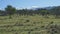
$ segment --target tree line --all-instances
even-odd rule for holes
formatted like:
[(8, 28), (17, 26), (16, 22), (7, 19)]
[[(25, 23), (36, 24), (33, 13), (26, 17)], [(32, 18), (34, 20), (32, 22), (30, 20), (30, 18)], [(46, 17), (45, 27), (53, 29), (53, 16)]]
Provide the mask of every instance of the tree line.
[(8, 18), (11, 18), (11, 15), (15, 14), (22, 15), (27, 15), (28, 17), (28, 15), (32, 16), (38, 14), (36, 15), (40, 15), (44, 16), (47, 15), (45, 16), (50, 15), (60, 16), (60, 6), (51, 7), (49, 10), (49, 8), (45, 9), (47, 8), (36, 8), (35, 10), (33, 9), (22, 9), (18, 10), (14, 7), (10, 5), (6, 5), (8, 6), (4, 9), (6, 10), (0, 10), (0, 16), (2, 16), (9, 15), (10, 17)]

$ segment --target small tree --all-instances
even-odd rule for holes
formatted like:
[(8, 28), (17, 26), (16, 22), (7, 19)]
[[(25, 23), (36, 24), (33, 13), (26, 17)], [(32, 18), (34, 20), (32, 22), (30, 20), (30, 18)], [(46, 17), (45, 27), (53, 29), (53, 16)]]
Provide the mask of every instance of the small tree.
[(5, 9), (5, 10), (9, 16), (9, 18), (12, 18), (12, 16), (10, 16), (16, 12), (16, 9), (10, 5), (8, 5)]
[(48, 12), (48, 11), (44, 9), (42, 10), (41, 11), (42, 16), (45, 16), (43, 15), (47, 16)]

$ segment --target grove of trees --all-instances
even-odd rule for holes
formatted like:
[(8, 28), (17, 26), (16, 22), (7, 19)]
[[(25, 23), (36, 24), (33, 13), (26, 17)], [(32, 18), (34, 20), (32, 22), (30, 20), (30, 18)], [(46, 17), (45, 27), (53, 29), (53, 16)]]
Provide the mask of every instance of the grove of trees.
[[(37, 15), (42, 15), (42, 16), (45, 16), (45, 15), (55, 15), (55, 16), (60, 16), (60, 6), (55, 6), (55, 7), (54, 6), (49, 8), (36, 8), (36, 10), (33, 9), (20, 9), (20, 10), (17, 10), (16, 8), (10, 5), (7, 5), (7, 7), (5, 8), (5, 10), (0, 10), (0, 15), (2, 15), (2, 16), (4, 15), (5, 16), (5, 15), (9, 15), (9, 18), (13, 18), (10, 16), (14, 14), (19, 14), (19, 15), (27, 15), (27, 16), (30, 15), (30, 16), (36, 15), (37, 14)], [(2, 15), (2, 14), (4, 14)]]

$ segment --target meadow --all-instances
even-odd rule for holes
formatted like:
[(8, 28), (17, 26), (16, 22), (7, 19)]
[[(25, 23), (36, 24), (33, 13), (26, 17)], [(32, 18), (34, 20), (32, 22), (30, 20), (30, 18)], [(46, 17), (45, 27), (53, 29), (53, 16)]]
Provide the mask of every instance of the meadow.
[[(41, 15), (34, 15), (34, 16), (24, 16), (24, 15), (23, 16), (19, 16), (19, 15), (12, 15), (12, 19), (9, 19), (9, 16), (0, 16), (0, 34), (59, 34), (60, 30), (59, 26), (60, 26), (60, 18), (55, 18), (55, 16), (51, 15), (47, 17), (44, 16), (41, 16)], [(56, 29), (54, 30), (54, 29)], [(55, 30), (57, 30), (55, 31)], [(58, 28), (59, 28), (59, 29)]]

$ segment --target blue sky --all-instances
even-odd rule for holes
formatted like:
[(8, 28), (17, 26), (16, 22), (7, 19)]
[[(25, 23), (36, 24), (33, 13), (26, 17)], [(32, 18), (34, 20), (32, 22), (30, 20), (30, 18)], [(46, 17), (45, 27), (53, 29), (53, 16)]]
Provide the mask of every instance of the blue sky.
[(42, 7), (55, 6), (60, 6), (60, 0), (0, 0), (0, 9), (4, 9), (7, 5), (11, 5), (17, 8), (17, 9), (24, 8), (29, 8), (27, 9), (31, 8)]

